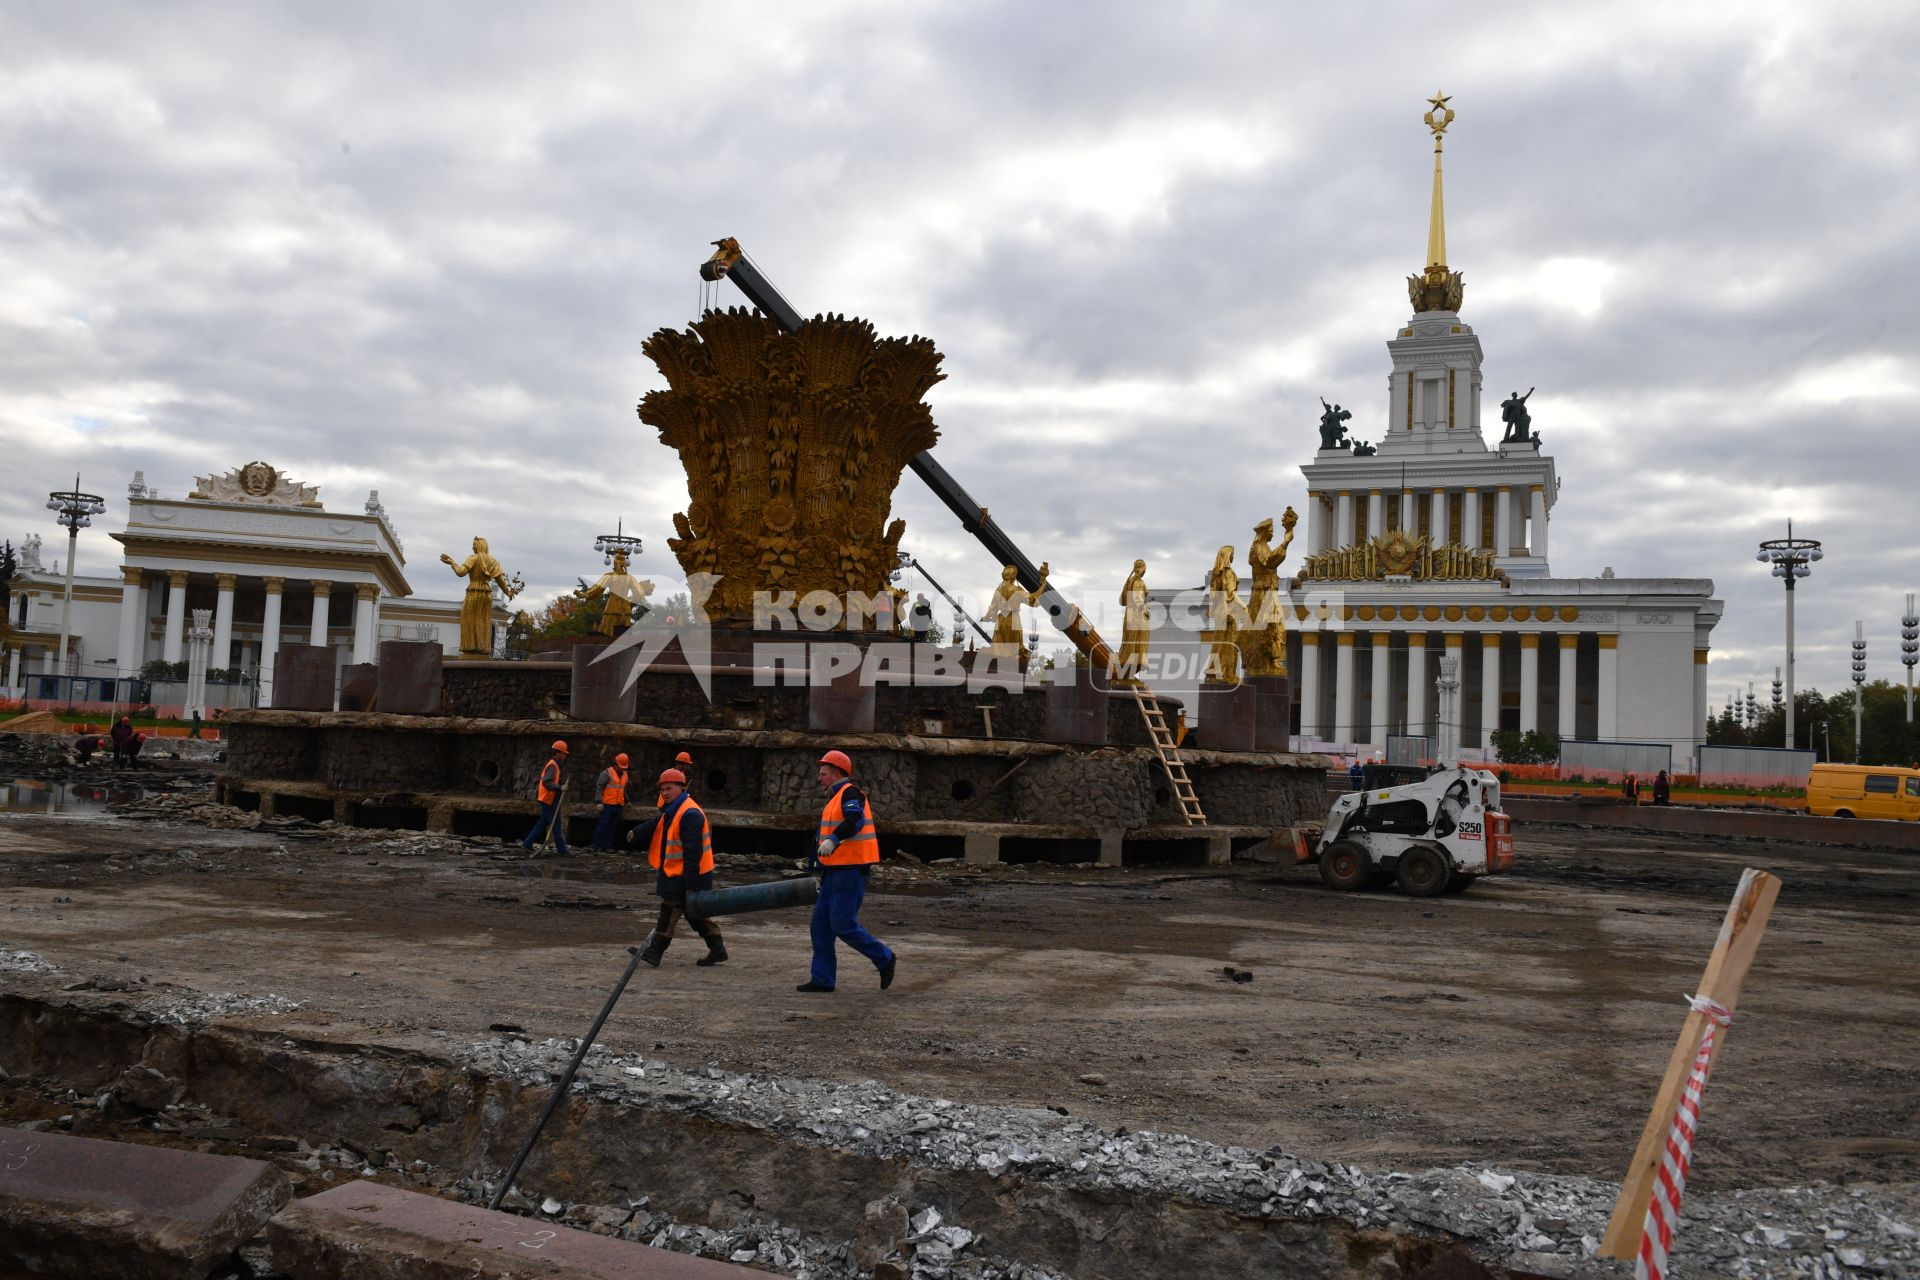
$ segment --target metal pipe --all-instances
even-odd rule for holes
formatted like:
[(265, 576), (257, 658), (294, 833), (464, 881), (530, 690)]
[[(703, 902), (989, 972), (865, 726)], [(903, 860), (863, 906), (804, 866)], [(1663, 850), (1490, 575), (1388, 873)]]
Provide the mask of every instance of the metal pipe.
[(696, 919), (813, 905), (818, 898), (818, 882), (813, 876), (801, 876), (775, 881), (693, 892), (687, 896), (686, 913), (689, 918)]
[[(966, 619), (983, 640), (991, 644), (991, 635), (986, 631), (981, 623), (972, 617), (960, 604), (933, 576), (916, 558), (909, 558), (908, 563), (927, 580), (954, 610), (957, 615)], [(953, 643), (958, 645), (960, 637), (954, 636)]]

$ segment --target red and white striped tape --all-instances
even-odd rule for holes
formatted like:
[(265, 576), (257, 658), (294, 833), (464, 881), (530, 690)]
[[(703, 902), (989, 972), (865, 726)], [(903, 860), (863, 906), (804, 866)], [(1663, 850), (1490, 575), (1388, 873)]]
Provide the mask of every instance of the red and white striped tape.
[(1707, 1083), (1717, 1031), (1731, 1022), (1732, 1012), (1710, 998), (1688, 996), (1692, 1009), (1705, 1015), (1705, 1025), (1686, 1084), (1674, 1114), (1649, 1205), (1636, 1266), (1636, 1280), (1665, 1280), (1670, 1248), (1678, 1223), (1694, 1138), (1698, 1125), (1701, 1100)]

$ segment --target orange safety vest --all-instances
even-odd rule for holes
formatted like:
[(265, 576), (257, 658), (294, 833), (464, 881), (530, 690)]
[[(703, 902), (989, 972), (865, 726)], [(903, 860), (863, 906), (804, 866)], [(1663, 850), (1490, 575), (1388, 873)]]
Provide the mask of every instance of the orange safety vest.
[[(650, 867), (661, 870), (667, 877), (680, 877), (683, 873), (684, 851), (681, 834), (681, 823), (688, 810), (705, 813), (691, 797), (687, 796), (669, 821), (657, 821), (650, 840), (648, 858)], [(714, 868), (710, 829), (703, 826), (696, 874), (710, 874)]]
[(601, 802), (606, 805), (624, 806), (626, 802), (626, 792), (628, 772), (615, 766), (609, 766), (607, 772), (610, 782), (602, 789)]
[(558, 760), (550, 759), (546, 764), (539, 778), (537, 796), (539, 804), (550, 804), (556, 802), (561, 779), (561, 767)]
[[(840, 842), (831, 853), (819, 860), (826, 866), (846, 866), (870, 864), (879, 862), (880, 851), (870, 801), (863, 808), (861, 825), (854, 835)], [(828, 797), (820, 816), (817, 840), (826, 840), (845, 819), (843, 796), (852, 781), (846, 780)]]

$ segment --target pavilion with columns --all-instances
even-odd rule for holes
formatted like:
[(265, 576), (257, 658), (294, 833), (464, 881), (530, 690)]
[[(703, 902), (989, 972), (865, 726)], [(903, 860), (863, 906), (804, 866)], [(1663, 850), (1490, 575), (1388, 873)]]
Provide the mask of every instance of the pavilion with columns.
[(210, 670), (241, 669), (257, 684), (257, 705), (271, 706), (274, 662), (282, 642), (332, 647), (337, 667), (375, 661), (380, 639), (434, 640), (458, 652), (460, 601), (415, 599), (405, 573), (404, 551), (375, 490), (361, 512), (328, 511), (313, 487), (294, 482), (263, 462), (252, 462), (223, 475), (201, 476), (186, 498), (162, 498), (138, 472), (128, 489), (127, 525), (110, 535), (123, 549), (115, 575), (75, 577), (70, 644), (64, 666), (56, 659), (65, 577), (39, 563), (38, 547), (15, 581), (15, 625), (7, 641), (7, 687), (21, 690), (30, 674), (132, 679), (149, 661), (184, 662), (192, 612), (211, 611)]

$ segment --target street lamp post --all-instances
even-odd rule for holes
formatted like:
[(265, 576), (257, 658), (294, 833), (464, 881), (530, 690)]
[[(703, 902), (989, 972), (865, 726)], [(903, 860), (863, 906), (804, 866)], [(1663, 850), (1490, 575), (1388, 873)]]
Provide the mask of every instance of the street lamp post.
[(642, 539), (634, 535), (623, 535), (623, 521), (617, 521), (616, 535), (597, 535), (594, 544), (594, 549), (603, 555), (603, 562), (610, 566), (616, 554), (624, 553), (631, 557), (640, 554), (642, 547)]
[[(78, 491), (79, 477), (76, 473), (74, 490), (49, 493), (47, 508), (57, 513), (56, 520), (69, 530), (69, 546), (62, 611), (61, 632), (56, 671), (63, 676), (68, 676), (68, 647), (70, 640), (70, 619), (78, 529), (91, 525), (91, 517), (105, 512), (106, 504), (100, 496)], [(71, 685), (67, 684), (68, 701), (71, 702)]]
[(1906, 721), (1912, 723), (1914, 719), (1914, 671), (1916, 664), (1920, 662), (1920, 615), (1916, 615), (1916, 593), (1908, 593), (1906, 600), (1906, 610), (1901, 620), (1902, 655), (1901, 660), (1907, 671), (1905, 696), (1906, 700)]
[(1855, 686), (1854, 708), (1855, 712), (1855, 763), (1860, 764), (1862, 756), (1862, 720), (1867, 644), (1864, 638), (1864, 622), (1856, 619), (1856, 636), (1852, 646), (1851, 679)]
[(1786, 592), (1785, 708), (1784, 745), (1790, 748), (1794, 745), (1794, 660), (1794, 589), (1796, 580), (1810, 575), (1812, 563), (1823, 559), (1820, 541), (1794, 537), (1790, 520), (1787, 538), (1761, 541), (1756, 560), (1772, 564), (1771, 574), (1784, 580)]

